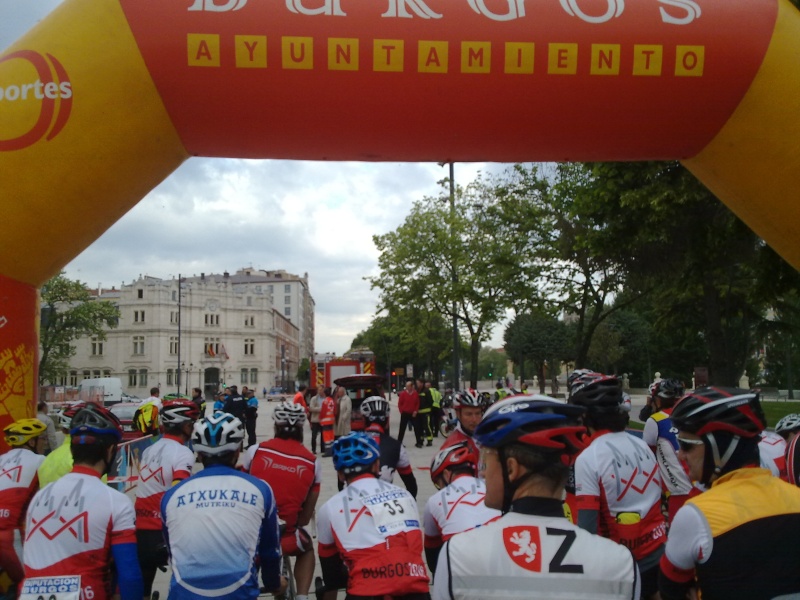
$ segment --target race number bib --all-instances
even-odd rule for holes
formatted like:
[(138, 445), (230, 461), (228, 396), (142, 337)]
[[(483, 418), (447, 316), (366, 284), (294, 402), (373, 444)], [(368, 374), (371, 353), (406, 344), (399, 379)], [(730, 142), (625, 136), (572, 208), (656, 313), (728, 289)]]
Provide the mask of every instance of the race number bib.
[(363, 498), (362, 502), (372, 515), (375, 526), (379, 533), (386, 535), (403, 529), (407, 527), (419, 527), (419, 522), (416, 504), (411, 496), (402, 491), (389, 491)]
[(28, 578), (24, 580), (19, 600), (80, 600), (81, 587), (80, 586), (81, 576), (63, 576), (61, 577), (46, 577)]

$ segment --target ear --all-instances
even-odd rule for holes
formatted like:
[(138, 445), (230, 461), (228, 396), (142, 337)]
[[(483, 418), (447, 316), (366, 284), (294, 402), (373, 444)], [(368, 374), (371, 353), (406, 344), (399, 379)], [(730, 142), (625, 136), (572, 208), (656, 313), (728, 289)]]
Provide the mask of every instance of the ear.
[(506, 465), (508, 474), (508, 478), (511, 483), (522, 476), (527, 472), (525, 468), (521, 465), (517, 459), (513, 457), (507, 457), (506, 460)]

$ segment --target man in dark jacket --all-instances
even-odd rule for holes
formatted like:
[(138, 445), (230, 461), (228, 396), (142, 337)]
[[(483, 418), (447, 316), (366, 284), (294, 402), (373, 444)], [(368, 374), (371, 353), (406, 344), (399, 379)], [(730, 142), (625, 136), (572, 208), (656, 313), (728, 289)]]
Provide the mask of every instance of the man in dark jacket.
[(420, 400), (415, 430), (417, 435), (417, 447), (422, 447), (423, 440), (427, 440), (427, 446), (432, 446), (431, 416), (433, 407), (433, 399), (429, 389), (425, 387), (425, 381), (419, 377), (416, 381), (417, 392)]

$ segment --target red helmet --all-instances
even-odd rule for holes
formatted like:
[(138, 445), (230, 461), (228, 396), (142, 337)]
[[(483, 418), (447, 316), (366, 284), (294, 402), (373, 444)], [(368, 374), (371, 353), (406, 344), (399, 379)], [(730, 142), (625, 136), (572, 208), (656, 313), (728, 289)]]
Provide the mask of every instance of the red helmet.
[(477, 472), (477, 468), (479, 457), (475, 452), (474, 447), (466, 441), (463, 441), (441, 449), (433, 458), (431, 462), (430, 474), (433, 482), (438, 488), (438, 480), (444, 473), (446, 469), (462, 465), (470, 468), (474, 476)]
[(166, 425), (180, 425), (184, 423), (196, 421), (200, 417), (200, 413), (196, 403), (190, 400), (180, 399), (164, 401), (160, 412), (161, 422)]
[(675, 407), (671, 415), (672, 424), (679, 430), (689, 432), (702, 437), (708, 433), (725, 432), (744, 438), (755, 438), (767, 427), (758, 392), (740, 389), (717, 387), (704, 387), (686, 395)]

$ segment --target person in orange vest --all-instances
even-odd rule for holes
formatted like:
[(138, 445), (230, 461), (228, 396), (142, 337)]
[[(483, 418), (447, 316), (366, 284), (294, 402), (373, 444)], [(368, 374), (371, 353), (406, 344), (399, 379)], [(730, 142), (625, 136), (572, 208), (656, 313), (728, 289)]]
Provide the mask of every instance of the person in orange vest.
[(335, 403), (331, 395), (331, 388), (327, 386), (324, 390), (324, 397), (319, 417), (322, 430), (322, 447), (324, 456), (332, 456), (331, 450), (334, 439), (335, 411)]

